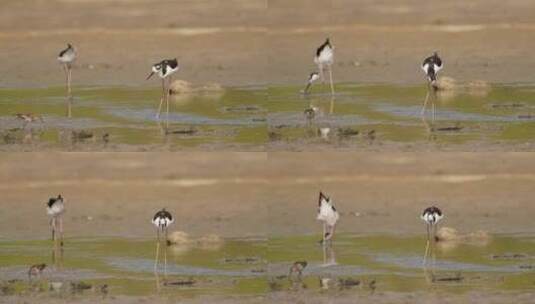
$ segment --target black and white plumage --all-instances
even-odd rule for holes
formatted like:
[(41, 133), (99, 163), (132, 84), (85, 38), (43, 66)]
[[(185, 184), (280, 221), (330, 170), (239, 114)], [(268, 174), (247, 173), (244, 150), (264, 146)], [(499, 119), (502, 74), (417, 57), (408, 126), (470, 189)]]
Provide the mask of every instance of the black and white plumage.
[(443, 64), (442, 59), (438, 56), (437, 52), (434, 52), (432, 56), (425, 58), (421, 66), (422, 69), (425, 73), (427, 77), (429, 83), (435, 88), (436, 88), (436, 84), (438, 72), (443, 68)]
[(309, 76), (307, 80), (307, 82), (306, 86), (303, 91), (304, 94), (307, 94), (309, 90), (313, 83), (317, 81), (320, 77), (318, 73), (316, 72), (312, 72)]
[(425, 250), (423, 261), (425, 267), (427, 255), (428, 257), (429, 247), (432, 240), (434, 244), (438, 240), (436, 234), (436, 228), (438, 223), (444, 216), (443, 212), (437, 207), (432, 206), (425, 209), (419, 217), (426, 223), (427, 235), (426, 249)]
[(157, 212), (154, 216), (152, 220), (152, 223), (158, 228), (163, 231), (165, 229), (171, 224), (174, 222), (173, 216), (164, 207), (163, 209)]
[(316, 53), (314, 60), (315, 63), (318, 64), (327, 65), (331, 65), (334, 61), (334, 48), (331, 44), (329, 38), (327, 38), (325, 42), (320, 46), (317, 48)]
[(68, 43), (66, 48), (61, 51), (58, 56), (57, 59), (60, 63), (69, 65), (73, 63), (75, 60), (77, 56), (75, 48), (69, 43)]
[(429, 225), (434, 225), (438, 223), (443, 217), (443, 215), (442, 211), (438, 208), (434, 206), (430, 207), (429, 207), (424, 210), (420, 217), (424, 221)]
[(339, 219), (339, 214), (334, 205), (331, 199), (320, 191), (318, 201), (318, 207), (317, 220), (322, 221), (324, 225), (323, 242), (328, 241), (326, 240), (331, 240), (334, 235), (336, 225)]
[(174, 59), (166, 59), (153, 65), (151, 69), (151, 73), (148, 75), (147, 80), (151, 78), (154, 74), (157, 74), (162, 79), (166, 78), (174, 73), (179, 70), (179, 66), (176, 58)]
[(319, 108), (314, 106), (310, 106), (304, 110), (304, 114), (306, 118), (306, 119), (310, 121), (310, 120), (314, 119), (319, 111)]
[(332, 71), (332, 66), (334, 62), (334, 47), (331, 43), (328, 37), (323, 44), (316, 49), (314, 60), (315, 64), (318, 66), (320, 79), (324, 82), (324, 68), (327, 67), (329, 71), (331, 91), (332, 94), (334, 94), (334, 89)]
[(52, 231), (52, 239), (55, 243), (56, 239), (56, 231), (60, 230), (59, 231), (60, 235), (60, 242), (63, 247), (63, 219), (62, 215), (64, 214), (65, 210), (65, 201), (63, 197), (62, 197), (60, 193), (57, 197), (50, 198), (46, 204), (47, 214), (51, 217), (50, 224)]
[(68, 43), (66, 49), (62, 50), (59, 54), (57, 58), (57, 59), (61, 65), (62, 64), (65, 73), (66, 79), (67, 93), (69, 98), (71, 96), (71, 92), (72, 64), (76, 59), (77, 57), (77, 53), (75, 48), (69, 43)]
[(47, 205), (47, 214), (54, 217), (58, 216), (64, 213), (65, 209), (64, 199), (61, 195), (61, 194), (56, 197), (54, 197), (50, 198), (46, 205)]
[[(151, 66), (151, 72), (146, 79), (150, 79), (156, 73), (162, 80), (162, 95), (158, 110), (156, 117), (158, 118), (160, 117), (161, 109), (164, 99), (166, 100), (167, 111), (166, 112), (168, 123), (169, 109), (169, 93), (171, 82), (172, 75), (179, 70), (178, 62), (176, 58), (172, 59), (166, 59)], [(167, 85), (165, 84), (167, 79)]]
[(160, 241), (161, 243), (160, 237), (160, 233), (164, 233), (165, 242), (166, 246), (164, 252), (164, 273), (166, 273), (167, 255), (167, 245), (170, 245), (167, 237), (168, 233), (168, 228), (174, 221), (172, 214), (164, 208), (159, 211), (154, 215), (152, 219), (152, 223), (156, 226), (157, 232), (156, 254), (155, 258), (154, 271), (157, 271), (159, 255)]

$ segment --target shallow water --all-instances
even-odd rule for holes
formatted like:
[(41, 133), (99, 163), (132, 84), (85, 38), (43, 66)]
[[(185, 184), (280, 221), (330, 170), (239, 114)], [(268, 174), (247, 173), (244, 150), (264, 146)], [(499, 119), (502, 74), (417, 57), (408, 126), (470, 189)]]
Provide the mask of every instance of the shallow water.
[[(0, 241), (0, 279), (2, 286), (14, 286), (13, 292), (24, 294), (32, 291), (36, 284), (44, 285), (42, 293), (57, 294), (47, 290), (50, 282), (63, 282), (64, 293), (73, 293), (68, 287), (73, 283), (83, 282), (98, 287), (107, 284), (111, 295), (149, 295), (156, 294), (177, 297), (220, 294), (247, 295), (265, 295), (272, 291), (291, 290), (306, 288), (312, 291), (333, 290), (352, 290), (356, 292), (390, 291), (397, 292), (409, 292), (430, 289), (453, 293), (472, 290), (517, 291), (533, 289), (535, 282), (535, 237), (498, 236), (469, 243), (439, 243), (433, 251), (433, 258), (429, 258), (426, 269), (422, 267), (425, 239), (421, 237), (361, 236), (340, 234), (330, 248), (318, 245), (317, 236), (276, 237), (266, 240), (228, 239), (223, 243), (181, 246), (171, 246), (167, 248), (167, 268), (161, 262), (156, 276), (154, 270), (155, 244), (153, 240), (117, 239), (67, 239), (62, 256), (59, 250), (54, 251), (51, 241)], [(29, 285), (27, 273), (30, 264), (47, 263), (48, 267), (41, 278)], [(294, 275), (288, 277), (290, 266), (296, 261), (308, 261), (301, 278)], [(98, 294), (98, 290), (80, 292), (81, 297)]]
[[(215, 92), (201, 92), (171, 96), (170, 113), (167, 124), (165, 112), (158, 120), (156, 114), (160, 92), (157, 88), (103, 87), (74, 87), (72, 103), (68, 103), (62, 88), (0, 89), (0, 145), (20, 144), (25, 145), (40, 144), (59, 149), (75, 149), (77, 144), (98, 148), (108, 145), (119, 145), (118, 149), (132, 149), (149, 145), (173, 148), (230, 145), (237, 147), (246, 146), (262, 149), (270, 142), (320, 143), (330, 145), (340, 142), (359, 144), (372, 144), (376, 142), (395, 142), (406, 143), (433, 141), (445, 144), (510, 142), (517, 143), (532, 141), (535, 128), (535, 87), (525, 85), (496, 85), (482, 88), (464, 87), (429, 94), (425, 86), (359, 85), (339, 84), (334, 97), (329, 94), (326, 86), (314, 86), (308, 95), (300, 94), (301, 87), (274, 86), (267, 88), (229, 88)], [(14, 113), (33, 113), (43, 116), (44, 122), (32, 122), (23, 129), (23, 122), (15, 119)], [(318, 114), (312, 119), (307, 119), (302, 111), (310, 106), (318, 107)], [(329, 134), (321, 138), (318, 128), (330, 128)], [(421, 115), (422, 104), (428, 99), (425, 115)], [(78, 135), (82, 131), (90, 134), (88, 138)], [(70, 108), (71, 118), (66, 117)]]

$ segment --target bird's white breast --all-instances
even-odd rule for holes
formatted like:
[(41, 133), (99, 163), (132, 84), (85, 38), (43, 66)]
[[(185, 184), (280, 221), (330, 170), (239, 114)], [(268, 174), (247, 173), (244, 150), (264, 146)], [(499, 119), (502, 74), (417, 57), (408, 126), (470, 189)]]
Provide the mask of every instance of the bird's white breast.
[(332, 48), (328, 46), (327, 46), (323, 48), (319, 55), (315, 59), (316, 64), (332, 64), (333, 62), (334, 52)]

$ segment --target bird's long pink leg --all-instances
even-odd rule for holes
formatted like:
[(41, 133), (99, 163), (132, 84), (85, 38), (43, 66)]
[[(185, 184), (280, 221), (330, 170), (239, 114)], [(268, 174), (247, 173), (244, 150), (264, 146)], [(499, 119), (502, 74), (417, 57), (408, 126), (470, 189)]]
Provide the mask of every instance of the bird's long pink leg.
[(162, 79), (162, 94), (156, 117), (159, 119), (160, 118), (161, 108), (164, 100), (165, 94), (165, 79)]
[(154, 272), (156, 273), (157, 271), (158, 259), (159, 255), (160, 237), (160, 229), (158, 226), (157, 231), (157, 237), (156, 252), (154, 268)]
[(166, 267), (167, 265), (167, 243), (168, 237), (167, 239), (168, 230), (166, 226), (165, 231), (165, 236), (164, 257), (164, 277), (168, 276), (167, 275)]
[(427, 224), (427, 239), (425, 252), (424, 256), (423, 261), (424, 268), (425, 266), (427, 257), (430, 243), (430, 226), (431, 225)]
[(324, 221), (323, 225), (323, 229), (322, 240), (322, 244), (325, 244), (326, 238), (325, 236), (326, 232), (326, 224)]
[(60, 245), (63, 246), (63, 217), (61, 214), (59, 217), (59, 224), (60, 240)]
[(55, 217), (56, 216), (52, 217), (50, 223), (52, 230), (52, 239), (55, 243), (55, 234), (56, 222)]
[(169, 126), (169, 94), (171, 82), (172, 76), (169, 76), (168, 85), (167, 84), (166, 95), (166, 107), (167, 105), (166, 114), (166, 128), (170, 127)]
[(331, 90), (331, 94), (333, 95), (335, 94), (333, 81), (332, 70), (332, 64), (328, 66), (329, 70), (330, 82)]
[(72, 94), (71, 93), (71, 80), (72, 72), (71, 74), (72, 69), (70, 65), (70, 64), (67, 66), (68, 70), (68, 92), (69, 98)]

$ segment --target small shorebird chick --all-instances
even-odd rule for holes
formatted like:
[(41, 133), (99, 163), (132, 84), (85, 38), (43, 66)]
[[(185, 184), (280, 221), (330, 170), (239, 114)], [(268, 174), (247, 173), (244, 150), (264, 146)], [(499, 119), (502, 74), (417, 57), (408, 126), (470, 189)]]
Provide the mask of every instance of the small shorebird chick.
[[(156, 117), (158, 118), (160, 117), (161, 109), (164, 99), (165, 99), (167, 108), (167, 119), (169, 114), (169, 89), (172, 79), (172, 74), (179, 70), (179, 66), (176, 58), (172, 59), (167, 59), (157, 63), (152, 66), (151, 71), (146, 80), (150, 79), (156, 73), (162, 80), (162, 94), (161, 99)], [(167, 81), (167, 87), (166, 84), (166, 79)]]
[(320, 191), (319, 195), (318, 204), (319, 205), (318, 209), (317, 220), (323, 221), (323, 229), (322, 244), (325, 244), (326, 241), (330, 241), (334, 236), (336, 225), (339, 218), (339, 214), (336, 209), (331, 199), (325, 195)]
[(314, 61), (318, 67), (319, 73), (320, 78), (323, 83), (324, 81), (324, 69), (326, 65), (329, 71), (330, 80), (331, 92), (334, 96), (334, 88), (332, 72), (332, 66), (334, 62), (334, 48), (330, 42), (329, 38), (328, 37), (324, 43), (321, 46), (317, 48), (315, 56)]
[(39, 276), (39, 278), (47, 265), (43, 263), (44, 264), (38, 264), (32, 265), (29, 269), (28, 273), (29, 281), (31, 281), (33, 275), (34, 276)]
[(167, 260), (166, 256), (167, 252), (168, 237), (168, 228), (174, 221), (174, 219), (170, 212), (169, 212), (164, 208), (157, 212), (152, 219), (152, 223), (156, 226), (157, 232), (156, 256), (155, 258), (154, 271), (156, 272), (158, 264), (159, 252), (160, 243), (161, 243), (160, 237), (160, 233), (164, 233), (165, 241), (166, 246), (164, 252), (164, 271), (166, 271), (166, 264)]
[(293, 263), (293, 264), (290, 268), (289, 273), (289, 277), (291, 277), (295, 274), (296, 275), (300, 278), (302, 275), (303, 270), (305, 269), (308, 263), (306, 262), (308, 261), (297, 261)]
[(304, 114), (307, 120), (311, 120), (315, 118), (315, 116), (319, 113), (319, 109), (318, 107), (310, 106), (304, 110)]
[(443, 63), (441, 59), (435, 51), (432, 56), (425, 58), (421, 66), (422, 69), (425, 73), (427, 77), (428, 82), (434, 90), (438, 89), (437, 81), (437, 77), (438, 73), (443, 67)]
[(317, 72), (313, 72), (309, 75), (306, 86), (302, 91), (304, 94), (308, 94), (308, 92), (313, 83), (317, 81), (320, 77), (318, 73)]
[(14, 115), (16, 116), (16, 118), (23, 121), (23, 128), (22, 126), (23, 130), (28, 124), (39, 120), (42, 123), (44, 123), (42, 116), (31, 113), (18, 113)]
[(61, 51), (58, 56), (57, 59), (63, 66), (66, 77), (67, 92), (70, 97), (71, 95), (71, 87), (72, 63), (76, 60), (77, 54), (75, 48), (69, 43), (68, 42), (67, 47), (67, 48)]
[(60, 243), (63, 247), (63, 214), (65, 211), (65, 204), (64, 199), (60, 193), (57, 197), (53, 197), (46, 203), (47, 207), (47, 214), (52, 217), (50, 223), (52, 230), (52, 238), (55, 242), (57, 237), (55, 232), (59, 230), (60, 236)]
[(433, 206), (425, 209), (421, 215), (421, 219), (426, 223), (427, 233), (427, 239), (425, 252), (424, 257), (424, 265), (426, 260), (428, 253), (430, 243), (432, 238), (434, 244), (437, 239), (436, 233), (437, 229), (437, 224), (444, 216), (442, 212), (438, 207)]

